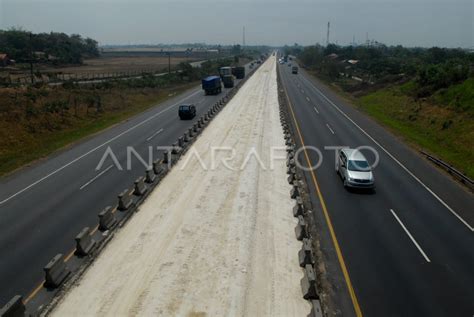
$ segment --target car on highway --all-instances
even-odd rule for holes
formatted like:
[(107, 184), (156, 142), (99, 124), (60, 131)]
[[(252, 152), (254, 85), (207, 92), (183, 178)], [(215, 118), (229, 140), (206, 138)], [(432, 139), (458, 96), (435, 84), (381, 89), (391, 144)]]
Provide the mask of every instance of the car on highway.
[(179, 106), (178, 115), (181, 120), (190, 119), (194, 118), (196, 115), (196, 107), (192, 104), (184, 104)]
[(374, 190), (375, 188), (375, 181), (372, 169), (369, 163), (362, 153), (359, 150), (346, 148), (340, 151), (339, 154), (336, 166), (336, 171), (343, 180), (345, 188), (362, 188)]
[(298, 67), (297, 66), (293, 66), (292, 69), (292, 74), (298, 74)]

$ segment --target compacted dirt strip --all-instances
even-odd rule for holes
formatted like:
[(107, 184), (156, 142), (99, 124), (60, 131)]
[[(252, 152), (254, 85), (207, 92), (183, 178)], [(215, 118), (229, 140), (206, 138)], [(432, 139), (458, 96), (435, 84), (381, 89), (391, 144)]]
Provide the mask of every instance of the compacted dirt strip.
[[(311, 307), (302, 297), (299, 283), (303, 274), (298, 264), (297, 253), (302, 244), (295, 239), (294, 229), (296, 222), (291, 211), (294, 204), (289, 195), (290, 187), (287, 182), (283, 133), (279, 121), (275, 59), (273, 56), (261, 66), (204, 132), (193, 146), (149, 197), (125, 227), (121, 229), (80, 280), (61, 301), (52, 314), (56, 316), (131, 316), (307, 316)], [(235, 151), (234, 159), (224, 161), (233, 154), (231, 148)], [(212, 152), (211, 147), (220, 147)]]

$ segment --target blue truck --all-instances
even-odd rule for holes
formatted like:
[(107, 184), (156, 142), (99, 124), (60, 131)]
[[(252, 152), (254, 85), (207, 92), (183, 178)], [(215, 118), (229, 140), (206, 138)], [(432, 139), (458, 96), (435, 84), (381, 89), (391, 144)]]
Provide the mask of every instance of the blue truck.
[(221, 84), (221, 78), (218, 76), (209, 76), (203, 79), (202, 80), (202, 88), (205, 92), (206, 95), (211, 95), (218, 94), (220, 93), (222, 89)]

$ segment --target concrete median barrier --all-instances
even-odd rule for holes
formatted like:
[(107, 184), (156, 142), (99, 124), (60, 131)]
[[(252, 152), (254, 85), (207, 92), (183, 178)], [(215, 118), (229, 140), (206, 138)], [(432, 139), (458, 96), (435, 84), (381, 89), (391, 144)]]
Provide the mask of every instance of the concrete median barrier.
[(184, 143), (189, 143), (190, 141), (189, 135), (188, 132), (185, 132), (183, 136), (183, 139)]
[(192, 138), (194, 136), (194, 132), (193, 128), (189, 128), (188, 131), (189, 138)]
[(307, 264), (313, 265), (314, 264), (314, 260), (312, 250), (311, 242), (309, 239), (305, 238), (303, 240), (303, 244), (301, 249), (298, 253), (299, 265), (304, 268)]
[(300, 194), (300, 190), (299, 187), (294, 185), (290, 192), (290, 195), (292, 199), (296, 199), (296, 196), (297, 198)]
[(295, 174), (290, 173), (287, 179), (289, 184), (292, 185), (294, 184), (295, 180)]
[(197, 133), (199, 128), (198, 129), (198, 125), (196, 122), (193, 126), (193, 132), (196, 133)]
[(302, 216), (304, 213), (304, 207), (303, 202), (301, 198), (302, 197), (297, 197), (296, 201), (296, 205), (293, 208), (293, 216), (295, 217)]
[(99, 230), (104, 231), (113, 229), (113, 228), (117, 223), (117, 221), (113, 212), (112, 211), (112, 206), (108, 206), (102, 210), (98, 215), (99, 219)]
[(141, 177), (137, 178), (134, 183), (134, 189), (133, 194), (139, 196), (143, 196), (148, 190), (147, 186), (145, 184), (145, 179), (142, 175)]
[(295, 228), (295, 233), (297, 240), (301, 241), (305, 238), (308, 238), (308, 234), (307, 229), (306, 222), (303, 216), (298, 216), (298, 223), (296, 227)]
[(91, 237), (90, 232), (90, 227), (86, 227), (81, 230), (81, 232), (75, 237), (76, 245), (76, 249), (75, 254), (82, 256), (85, 256), (89, 254), (93, 250), (96, 245), (96, 241)]
[(317, 291), (316, 284), (316, 276), (312, 265), (307, 264), (305, 267), (305, 272), (304, 276), (301, 280), (301, 282), (300, 282), (303, 294), (303, 298), (307, 300), (318, 300), (319, 298)]
[(22, 317), (26, 315), (26, 309), (21, 295), (15, 295), (12, 299), (5, 304), (0, 310), (0, 317)]
[(146, 183), (151, 184), (155, 181), (156, 177), (154, 163), (153, 164), (153, 168), (151, 169), (147, 169), (145, 173), (146, 173), (145, 180)]
[(318, 300), (311, 300), (311, 306), (312, 306), (310, 314), (309, 313), (308, 317), (323, 317), (323, 315), (320, 301)]
[(174, 142), (172, 145), (172, 149), (171, 154), (177, 155), (178, 154), (181, 152), (181, 148), (178, 144), (178, 142)]
[(169, 162), (170, 157), (170, 153), (168, 151), (164, 151), (163, 153), (163, 157), (162, 162), (164, 164), (168, 164)]
[(182, 136), (178, 138), (178, 146), (182, 148), (184, 145), (184, 137)]
[(133, 192), (129, 190), (126, 189), (118, 195), (118, 210), (124, 211), (129, 209), (132, 206), (133, 202), (131, 195), (133, 194)]
[(45, 276), (45, 281), (44, 286), (48, 288), (57, 288), (64, 282), (71, 272), (64, 261), (64, 256), (60, 253), (55, 256), (44, 268)]

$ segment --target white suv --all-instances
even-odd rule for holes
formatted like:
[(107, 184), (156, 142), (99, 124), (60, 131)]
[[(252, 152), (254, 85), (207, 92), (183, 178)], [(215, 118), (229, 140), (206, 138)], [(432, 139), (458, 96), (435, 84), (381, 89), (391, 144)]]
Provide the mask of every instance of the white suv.
[(344, 187), (349, 188), (360, 188), (375, 189), (375, 182), (373, 173), (370, 165), (364, 156), (360, 151), (353, 149), (342, 149), (339, 154), (337, 163), (336, 167), (336, 171), (340, 176), (344, 183)]

